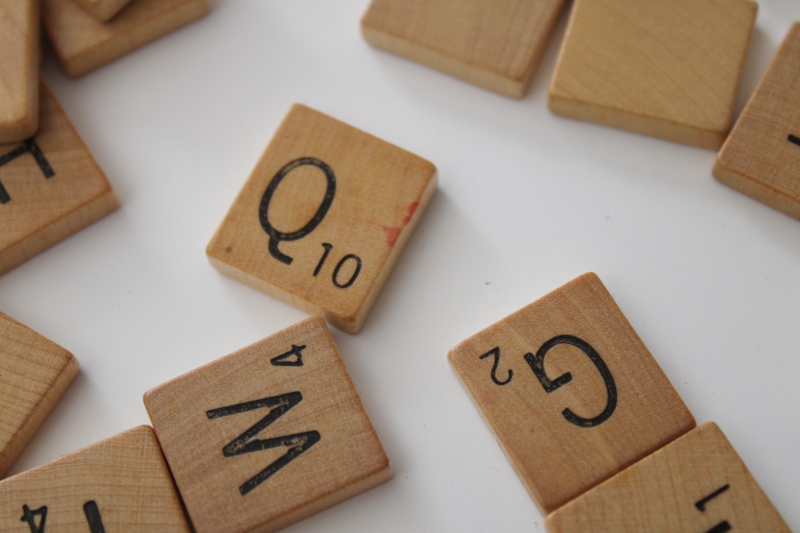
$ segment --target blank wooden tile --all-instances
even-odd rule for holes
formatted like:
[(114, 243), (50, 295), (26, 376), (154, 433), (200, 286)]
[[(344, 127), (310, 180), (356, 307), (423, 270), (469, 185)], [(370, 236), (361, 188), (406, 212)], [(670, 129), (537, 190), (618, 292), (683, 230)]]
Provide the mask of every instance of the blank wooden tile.
[(58, 459), (0, 482), (0, 530), (7, 532), (32, 533), (151, 533), (189, 533), (189, 528), (177, 493), (153, 430), (148, 426), (140, 426)]
[(642, 533), (707, 533), (752, 532), (790, 533), (789, 529), (718, 426), (707, 422), (551, 514), (547, 517), (546, 526), (551, 533)]
[(0, 275), (116, 209), (118, 201), (109, 183), (75, 130), (50, 89), (42, 79), (40, 90), (40, 127), (35, 136), (21, 143), (0, 145)]
[(576, 0), (550, 89), (549, 107), (556, 114), (629, 130), (686, 144), (715, 149), (721, 146), (729, 129), (741, 75), (757, 11), (757, 4), (751, 0)]
[(6, 474), (78, 372), (78, 362), (69, 352), (0, 312), (0, 479)]
[(72, 76), (79, 76), (103, 65), (155, 39), (196, 19), (206, 13), (210, 7), (209, 0), (135, 0), (114, 18), (104, 23), (96, 19), (72, 0), (42, 0), (42, 17), (45, 30), (66, 72)]
[(389, 461), (365, 411), (323, 319), (314, 316), (265, 339), (153, 389), (145, 395), (145, 404), (197, 533), (270, 533), (384, 482), (392, 476)]
[(98, 20), (104, 22), (109, 20), (113, 17), (126, 5), (132, 1), (130, 0), (75, 0), (83, 8)]
[(769, 68), (739, 119), (717, 158), (712, 174), (723, 183), (795, 218), (800, 219), (800, 115), (797, 111), (800, 107), (800, 23), (794, 23)]
[(362, 20), (362, 31), (366, 40), (376, 46), (502, 94), (519, 98), (524, 94), (565, 0), (497, 0), (490, 2), (478, 0), (374, 0)]
[(38, 124), (38, 82), (39, 48), (39, 2), (32, 0), (0, 0), (0, 81), (0, 143), (20, 141), (34, 134)]
[(436, 169), (432, 164), (410, 153), (302, 105), (295, 105), (284, 120), (207, 248), (207, 254), (212, 265), (225, 274), (310, 313), (322, 315), (338, 328), (351, 333), (359, 330), (436, 188)]
[(450, 363), (490, 427), (527, 490), (544, 513), (555, 509), (694, 427), (694, 419), (666, 377), (595, 274), (585, 274), (456, 346), (449, 353)]

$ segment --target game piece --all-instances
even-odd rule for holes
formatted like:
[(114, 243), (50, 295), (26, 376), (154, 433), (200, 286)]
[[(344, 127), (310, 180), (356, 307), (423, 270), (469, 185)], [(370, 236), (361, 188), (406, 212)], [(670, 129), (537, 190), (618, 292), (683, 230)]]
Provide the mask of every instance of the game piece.
[(705, 148), (719, 149), (729, 130), (740, 80), (757, 12), (757, 4), (751, 0), (580, 0), (576, 0), (549, 93), (549, 107), (553, 113)]
[(42, 17), (45, 30), (66, 72), (71, 76), (79, 76), (105, 64), (207, 13), (210, 8), (209, 0), (135, 0), (109, 22), (100, 22), (72, 0), (42, 0)]
[(694, 419), (670, 383), (596, 275), (591, 273), (582, 276), (457, 345), (449, 353), (450, 363), (492, 430), (524, 485), (541, 510), (546, 513), (557, 508), (693, 428)]
[(153, 430), (148, 426), (140, 426), (0, 482), (0, 531), (26, 533), (123, 533), (189, 533), (189, 528), (176, 490)]
[(144, 402), (197, 533), (273, 532), (388, 480), (391, 476), (391, 466), (323, 319), (314, 316), (238, 351), (177, 378), (146, 393)]
[(713, 169), (713, 175), (721, 182), (792, 217), (800, 219), (800, 112), (800, 54), (800, 23), (795, 23), (792, 27), (755, 92), (737, 122), (718, 156)]
[(307, 107), (295, 104), (284, 120), (206, 249), (212, 265), (223, 273), (312, 314), (322, 315), (335, 326), (349, 333), (358, 332), (436, 188), (436, 169), (430, 162)]
[(790, 533), (790, 530), (717, 425), (710, 422), (700, 426), (547, 516), (546, 527), (550, 533), (630, 533), (653, 532), (688, 533), (725, 533), (732, 531)]
[(496, 0), (492, 2), (477, 0), (374, 0), (362, 20), (362, 33), (368, 42), (378, 47), (507, 96), (519, 98), (524, 95), (565, 0)]
[(118, 208), (118, 201), (109, 183), (75, 130), (47, 84), (41, 79), (40, 91), (40, 125), (36, 135), (20, 143), (0, 145), (0, 275)]
[(4, 476), (78, 373), (78, 363), (71, 353), (0, 312), (0, 479)]
[(120, 10), (128, 4), (132, 0), (75, 0), (88, 12), (98, 20), (104, 22), (109, 20), (115, 16)]
[(29, 0), (0, 0), (0, 49), (2, 53), (0, 60), (0, 134), (0, 144), (24, 140), (34, 134), (38, 125), (38, 83), (39, 39), (39, 1)]

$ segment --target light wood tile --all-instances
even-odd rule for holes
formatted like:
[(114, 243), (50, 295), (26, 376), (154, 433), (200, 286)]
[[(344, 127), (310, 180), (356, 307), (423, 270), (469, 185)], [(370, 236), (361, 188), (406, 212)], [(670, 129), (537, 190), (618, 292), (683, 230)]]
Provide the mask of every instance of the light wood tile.
[(694, 427), (694, 419), (670, 383), (596, 275), (586, 274), (464, 341), (449, 352), (450, 363), (493, 432), (527, 490), (544, 513), (555, 509)]
[(800, 219), (800, 112), (800, 23), (794, 23), (783, 43), (723, 147), (714, 165), (713, 174), (719, 181), (795, 218)]
[(338, 328), (351, 333), (359, 330), (436, 188), (436, 169), (432, 164), (410, 153), (302, 105), (295, 105), (284, 120), (207, 248), (207, 254), (212, 265), (225, 274), (310, 313), (322, 315)]
[(42, 79), (40, 90), (40, 126), (36, 135), (22, 143), (0, 145), (0, 275), (116, 209), (118, 201), (109, 183), (75, 130), (50, 89)]
[(642, 533), (705, 533), (752, 532), (790, 533), (789, 529), (718, 426), (707, 422), (551, 514), (546, 521), (547, 530), (553, 533)]
[(149, 426), (140, 426), (41, 466), (14, 476), (0, 483), (0, 530), (11, 533), (116, 533), (190, 533), (177, 492), (153, 431)]
[(24, 140), (34, 134), (38, 125), (38, 83), (39, 39), (39, 2), (34, 0), (0, 0), (0, 68), (0, 144)]
[(4, 476), (78, 373), (78, 362), (69, 352), (0, 312), (0, 479)]
[(751, 0), (576, 0), (550, 89), (549, 106), (554, 113), (701, 147), (716, 149), (721, 146), (729, 130), (739, 84), (757, 12), (757, 4)]
[(315, 316), (254, 344), (149, 391), (145, 396), (146, 406), (197, 533), (270, 533), (384, 482), (392, 476), (389, 461), (348, 374), (324, 321)]
[(74, 0), (99, 21), (107, 21), (114, 17), (121, 9), (131, 2), (131, 0)]
[(376, 46), (507, 96), (519, 98), (523, 97), (565, 0), (496, 0), (492, 2), (477, 0), (374, 0), (362, 20), (362, 31), (366, 40)]
[(155, 39), (196, 19), (206, 13), (210, 7), (209, 0), (136, 0), (111, 20), (104, 23), (97, 20), (72, 0), (42, 0), (42, 17), (45, 30), (60, 61), (67, 73), (72, 76), (79, 76), (103, 65)]

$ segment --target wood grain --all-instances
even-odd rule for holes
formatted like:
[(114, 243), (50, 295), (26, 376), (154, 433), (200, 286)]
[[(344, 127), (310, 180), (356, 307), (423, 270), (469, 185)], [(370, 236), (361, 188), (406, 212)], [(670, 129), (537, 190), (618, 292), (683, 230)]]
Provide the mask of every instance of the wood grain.
[(507, 96), (519, 98), (524, 95), (565, 0), (496, 0), (492, 2), (477, 0), (373, 0), (362, 20), (362, 33), (367, 41), (378, 47)]
[(750, 0), (576, 0), (549, 93), (549, 107), (554, 113), (705, 148), (719, 149), (729, 131), (738, 88), (757, 12), (757, 4)]
[(0, 238), (0, 275), (116, 209), (118, 201), (110, 185), (72, 125), (50, 89), (42, 79), (40, 89), (40, 126), (36, 136), (23, 143), (0, 145)]
[(153, 533), (189, 533), (189, 528), (177, 493), (153, 430), (148, 426), (140, 426), (58, 459), (0, 482), (0, 531), (11, 533), (51, 532), (60, 533)]
[(45, 30), (57, 55), (66, 72), (72, 76), (79, 76), (97, 68), (135, 49), (204, 15), (210, 8), (209, 0), (136, 0), (109, 22), (100, 22), (72, 0), (42, 0), (42, 17)]
[(104, 22), (109, 20), (115, 16), (121, 9), (131, 2), (131, 0), (75, 0), (77, 3), (98, 20)]
[(78, 373), (78, 362), (71, 353), (0, 312), (0, 479), (5, 475)]
[(275, 531), (390, 479), (391, 466), (324, 321), (316, 316), (153, 389), (145, 394), (145, 404), (197, 533), (262, 533)]
[(642, 533), (700, 533), (755, 532), (790, 533), (789, 529), (718, 426), (707, 422), (551, 514), (546, 521), (547, 530), (552, 533)]
[(794, 23), (767, 71), (736, 124), (718, 156), (713, 169), (713, 175), (721, 182), (792, 217), (800, 219), (800, 112), (800, 23)]
[(38, 125), (38, 87), (39, 37), (39, 2), (34, 0), (0, 0), (0, 68), (0, 144), (24, 140), (34, 134)]
[(543, 512), (552, 511), (693, 428), (695, 421), (668, 380), (596, 275), (587, 273), (455, 346), (449, 353), (449, 362), (491, 429), (530, 495)]
[(208, 246), (207, 254), (212, 265), (225, 274), (310, 313), (323, 316), (335, 326), (352, 334), (359, 331), (407, 241), (410, 237), (436, 188), (436, 169), (431, 163), (397, 147), (302, 105), (294, 105), (284, 120)]

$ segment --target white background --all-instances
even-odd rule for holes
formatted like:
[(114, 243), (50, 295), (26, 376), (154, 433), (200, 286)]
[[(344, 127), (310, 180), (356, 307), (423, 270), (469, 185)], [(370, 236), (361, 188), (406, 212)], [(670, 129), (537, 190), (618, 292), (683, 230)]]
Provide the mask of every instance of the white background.
[[(215, 272), (205, 258), (204, 248), (292, 102), (304, 103), (433, 161), (440, 171), (440, 187), (360, 334), (332, 332), (394, 466), (394, 480), (285, 529), (289, 532), (449, 532), (544, 531), (543, 520), (448, 366), (445, 353), (455, 344), (588, 270), (597, 272), (698, 420), (718, 422), (790, 526), (800, 532), (800, 320), (800, 223), (716, 182), (710, 173), (716, 153), (554, 116), (546, 109), (546, 94), (566, 20), (561, 22), (524, 100), (511, 100), (371, 47), (360, 37), (359, 22), (368, 0), (218, 0), (208, 16), (79, 79), (68, 79), (51, 56), (44, 67), (45, 76), (120, 197), (121, 209), (0, 277), (0, 309), (76, 354), (82, 370), (14, 467), (16, 473), (148, 421), (141, 399), (146, 390), (295, 323), (308, 315)], [(796, 0), (762, 0), (738, 103), (740, 110), (800, 9)]]

